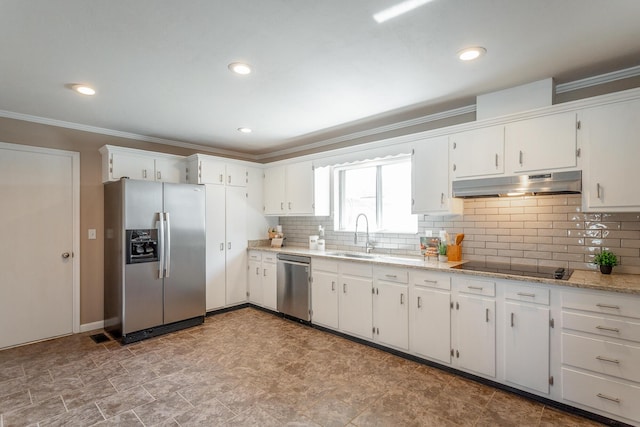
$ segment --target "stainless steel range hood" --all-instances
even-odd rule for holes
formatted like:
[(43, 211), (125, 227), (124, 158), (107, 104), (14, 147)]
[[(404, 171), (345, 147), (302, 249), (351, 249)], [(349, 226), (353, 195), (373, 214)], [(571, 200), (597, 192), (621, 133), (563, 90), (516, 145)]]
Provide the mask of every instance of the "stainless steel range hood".
[(580, 194), (582, 189), (581, 171), (571, 171), (567, 172), (560, 172), (531, 175), (523, 175), (506, 177), (484, 178), (455, 181), (452, 182), (452, 189), (453, 197), (466, 198), (472, 198), (506, 196), (529, 195), (535, 194), (539, 195), (558, 194)]

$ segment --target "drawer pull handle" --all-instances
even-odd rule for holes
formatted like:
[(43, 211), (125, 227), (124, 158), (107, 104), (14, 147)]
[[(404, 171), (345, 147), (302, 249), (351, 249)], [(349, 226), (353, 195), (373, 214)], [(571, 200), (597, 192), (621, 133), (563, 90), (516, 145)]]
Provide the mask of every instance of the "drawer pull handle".
[(615, 359), (612, 359), (601, 356), (597, 356), (596, 359), (602, 361), (608, 362), (616, 364), (620, 364), (620, 361)]
[(611, 397), (601, 393), (599, 393), (598, 392), (597, 397), (611, 401), (616, 403), (620, 403), (621, 401), (619, 398)]
[(400, 295), (400, 304), (403, 305), (404, 305), (404, 295), (402, 292)]
[(346, 293), (347, 291), (347, 284), (345, 283), (343, 283), (343, 293)]
[(397, 278), (397, 275), (387, 274), (386, 273), (385, 277), (390, 278)]
[(513, 311), (510, 315), (511, 326), (513, 329), (514, 325), (514, 315)]
[(482, 291), (483, 289), (483, 287), (475, 286), (469, 286), (471, 285), (467, 286), (468, 288), (469, 289)]
[(602, 308), (614, 309), (619, 310), (621, 306), (598, 303), (596, 306)]
[(596, 329), (608, 331), (619, 333), (621, 331), (617, 328), (614, 328), (602, 326), (598, 325), (597, 327), (596, 325)]
[(438, 283), (437, 280), (432, 280), (424, 279), (424, 282), (427, 283), (437, 284)]
[(417, 307), (420, 308), (422, 307), (421, 302), (421, 298), (419, 295), (417, 298)]
[(489, 321), (489, 308), (486, 308), (486, 316), (485, 316), (487, 324)]
[(517, 295), (520, 296), (526, 297), (530, 297), (534, 298), (536, 295), (534, 293), (530, 293), (518, 292)]

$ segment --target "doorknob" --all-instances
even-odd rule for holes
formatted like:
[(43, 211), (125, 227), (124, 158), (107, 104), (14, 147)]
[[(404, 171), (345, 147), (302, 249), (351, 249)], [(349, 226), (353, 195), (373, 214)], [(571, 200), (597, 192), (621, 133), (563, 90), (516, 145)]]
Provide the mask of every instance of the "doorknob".
[(62, 258), (66, 259), (70, 257), (70, 253), (69, 252), (65, 252), (61, 254)]

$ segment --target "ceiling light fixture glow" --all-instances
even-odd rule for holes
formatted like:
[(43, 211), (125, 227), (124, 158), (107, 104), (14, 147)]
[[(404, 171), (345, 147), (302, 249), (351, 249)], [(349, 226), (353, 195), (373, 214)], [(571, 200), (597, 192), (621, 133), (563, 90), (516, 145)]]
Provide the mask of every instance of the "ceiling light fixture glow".
[(478, 58), (486, 53), (486, 49), (482, 47), (471, 47), (462, 50), (458, 52), (458, 56), (460, 60), (465, 61), (470, 61)]
[(244, 63), (236, 62), (235, 62), (228, 65), (229, 70), (230, 70), (235, 73), (242, 75), (246, 75), (251, 73), (252, 71), (250, 65)]
[(247, 134), (252, 133), (252, 129), (250, 128), (245, 127), (241, 127), (237, 129), (239, 132)]
[(84, 85), (77, 84), (72, 86), (72, 89), (81, 94), (90, 96), (96, 94), (96, 91), (92, 88), (88, 86)]
[(381, 23), (398, 16), (408, 12), (433, 0), (407, 0), (390, 7), (373, 15), (374, 20), (379, 23)]

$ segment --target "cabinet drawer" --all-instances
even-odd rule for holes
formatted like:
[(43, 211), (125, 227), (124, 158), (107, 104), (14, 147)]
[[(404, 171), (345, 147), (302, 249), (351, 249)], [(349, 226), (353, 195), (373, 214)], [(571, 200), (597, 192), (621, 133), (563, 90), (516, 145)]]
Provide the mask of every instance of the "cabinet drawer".
[(423, 286), (427, 287), (440, 289), (445, 290), (451, 290), (451, 280), (450, 276), (440, 273), (435, 273), (427, 271), (411, 271), (409, 274), (409, 279), (412, 284), (416, 286)]
[(376, 267), (374, 270), (374, 278), (378, 280), (382, 280), (391, 282), (402, 283), (408, 283), (408, 271), (403, 269), (382, 267)]
[(549, 289), (526, 285), (509, 283), (505, 287), (505, 298), (518, 301), (549, 305), (550, 299), (550, 293)]
[(596, 372), (633, 381), (640, 382), (640, 347), (615, 343), (604, 340), (572, 335), (574, 334), (562, 333), (562, 362), (566, 364)]
[(594, 312), (604, 314), (611, 314), (618, 315), (640, 319), (640, 298), (632, 295), (617, 295), (604, 292), (600, 293), (562, 292), (562, 305), (563, 307)]
[(460, 281), (461, 285), (458, 292), (465, 293), (474, 294), (488, 296), (495, 296), (495, 282), (483, 280), (473, 279), (465, 279)]
[(338, 272), (338, 262), (315, 257), (311, 260), (312, 269), (315, 270), (336, 273)]
[(585, 314), (562, 311), (562, 325), (564, 329), (569, 329), (605, 336), (640, 342), (640, 323), (637, 323), (625, 320), (600, 316), (593, 316)]
[(636, 421), (640, 420), (640, 387), (630, 385), (608, 379), (598, 376), (575, 371), (567, 368), (562, 368), (563, 397), (564, 399), (591, 407), (606, 412), (610, 413)]
[(341, 274), (346, 275), (365, 277), (372, 278), (372, 267), (370, 264), (360, 263), (352, 263), (346, 262), (348, 263), (340, 263), (339, 268)]
[(266, 252), (262, 254), (262, 260), (263, 262), (272, 263), (276, 263), (277, 261), (276, 253)]
[(261, 261), (262, 259), (262, 252), (256, 251), (249, 251), (249, 255), (248, 256), (250, 261)]

